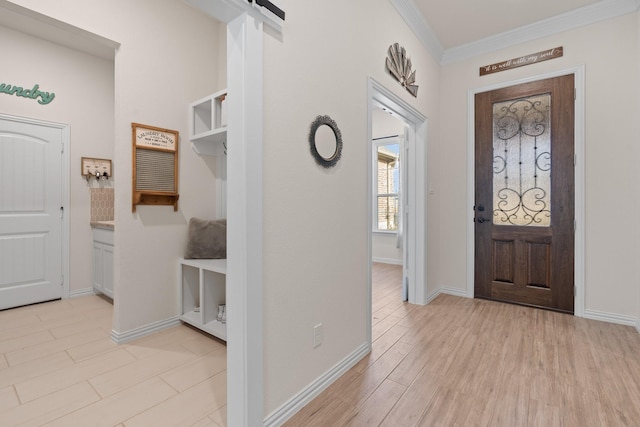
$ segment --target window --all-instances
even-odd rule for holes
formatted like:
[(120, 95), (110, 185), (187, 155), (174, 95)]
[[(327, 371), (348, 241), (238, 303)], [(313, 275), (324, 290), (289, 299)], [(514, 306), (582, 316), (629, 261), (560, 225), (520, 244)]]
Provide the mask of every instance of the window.
[(374, 140), (373, 148), (374, 150), (374, 173), (373, 177), (374, 181), (373, 185), (374, 193), (374, 231), (389, 232), (397, 232), (400, 218), (399, 215), (400, 167), (399, 155), (400, 151), (400, 145), (398, 137), (391, 137)]

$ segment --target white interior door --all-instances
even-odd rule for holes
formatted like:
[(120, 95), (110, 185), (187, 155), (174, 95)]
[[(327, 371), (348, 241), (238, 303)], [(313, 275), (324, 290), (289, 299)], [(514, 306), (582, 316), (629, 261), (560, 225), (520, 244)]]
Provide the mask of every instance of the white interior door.
[(64, 131), (60, 126), (7, 116), (0, 116), (0, 309), (4, 309), (39, 302), (61, 298), (63, 293), (63, 230), (62, 211), (63, 203), (62, 178)]

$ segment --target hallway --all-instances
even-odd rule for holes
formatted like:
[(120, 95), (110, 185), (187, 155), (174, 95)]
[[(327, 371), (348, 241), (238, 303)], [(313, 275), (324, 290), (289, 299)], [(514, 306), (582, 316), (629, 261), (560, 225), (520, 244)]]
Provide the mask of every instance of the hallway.
[(400, 302), (398, 280), (389, 266), (374, 263), (373, 306), (373, 351), (286, 423), (287, 427), (310, 426), (554, 426), (584, 427), (591, 426), (635, 426), (640, 417), (640, 336), (633, 327), (595, 321), (543, 310), (440, 294), (428, 306), (418, 306)]

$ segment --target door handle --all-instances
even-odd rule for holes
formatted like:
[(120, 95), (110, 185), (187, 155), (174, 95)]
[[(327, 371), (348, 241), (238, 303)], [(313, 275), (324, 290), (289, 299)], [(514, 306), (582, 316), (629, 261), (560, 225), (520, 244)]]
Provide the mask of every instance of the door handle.
[(487, 222), (491, 221), (490, 220), (480, 216), (481, 217), (478, 217), (474, 218), (474, 222), (482, 223)]

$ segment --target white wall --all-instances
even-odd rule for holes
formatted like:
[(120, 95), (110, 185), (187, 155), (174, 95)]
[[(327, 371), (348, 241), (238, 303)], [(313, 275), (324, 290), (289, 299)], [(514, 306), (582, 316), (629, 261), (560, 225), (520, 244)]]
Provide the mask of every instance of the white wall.
[[(432, 206), (431, 213), (442, 226), (440, 235), (432, 235), (439, 250), (431, 253), (437, 285), (464, 290), (466, 274), (466, 230), (463, 226), (467, 214), (465, 201), (467, 173), (466, 164), (467, 95), (468, 90), (584, 64), (586, 69), (586, 266), (585, 278), (586, 311), (608, 313), (628, 319), (637, 316), (637, 242), (640, 237), (640, 231), (634, 220), (634, 213), (638, 211), (636, 160), (640, 153), (635, 125), (640, 112), (638, 106), (638, 16), (632, 14), (621, 17), (443, 67), (440, 103), (442, 121), (438, 137), (440, 141), (435, 185), (448, 188), (446, 192), (441, 192), (442, 203)], [(483, 77), (478, 76), (478, 67), (558, 46), (564, 46), (564, 57), (557, 59)]]
[[(117, 178), (97, 183), (95, 179), (88, 183), (80, 174), (81, 156), (113, 159), (113, 118), (114, 114), (113, 95), (114, 84), (113, 71), (113, 62), (71, 49), (19, 32), (0, 26), (0, 50), (3, 56), (1, 82), (31, 89), (35, 83), (40, 85), (40, 90), (55, 93), (55, 97), (48, 105), (42, 105), (34, 100), (0, 93), (0, 111), (6, 114), (62, 123), (70, 125), (69, 162), (69, 189), (70, 205), (68, 209), (70, 225), (69, 235), (70, 249), (70, 269), (69, 286), (72, 293), (92, 288), (91, 266), (92, 262), (92, 237), (90, 223), (90, 187), (115, 185)], [(127, 182), (122, 180), (121, 185)]]
[[(178, 285), (176, 260), (183, 255), (186, 243), (188, 219), (193, 216), (209, 218), (215, 214), (214, 158), (198, 157), (191, 149), (188, 140), (188, 103), (218, 90), (218, 45), (219, 23), (176, 0), (100, 1), (64, 0), (49, 2), (34, 0), (14, 0), (20, 5), (120, 43), (115, 59), (114, 169), (119, 184), (116, 188), (115, 214), (116, 226), (114, 329), (119, 334), (178, 315)], [(131, 212), (131, 121), (180, 131), (181, 135), (179, 193), (179, 212), (165, 206), (139, 206), (135, 214)]]
[[(367, 237), (370, 232), (367, 226), (367, 150), (371, 149), (367, 136), (367, 77), (372, 76), (430, 118), (436, 116), (439, 66), (427, 54), (387, 0), (302, 2), (293, 0), (282, 0), (277, 4), (288, 13), (282, 37), (265, 36), (264, 197), (264, 326), (265, 415), (270, 414), (366, 342)], [(341, 159), (335, 168), (325, 169), (316, 164), (309, 151), (308, 136), (310, 125), (317, 115), (330, 115), (341, 129), (344, 145)], [(405, 46), (417, 71), (418, 99), (414, 98), (384, 71), (387, 48), (396, 41)], [(324, 324), (324, 344), (313, 350), (313, 325)]]
[[(378, 262), (384, 262), (394, 264), (402, 264), (402, 248), (397, 248), (397, 233), (391, 233), (373, 232), (372, 237), (372, 260)], [(404, 126), (402, 121), (379, 108), (375, 108), (372, 113), (372, 135), (373, 139), (391, 136), (402, 135)]]

